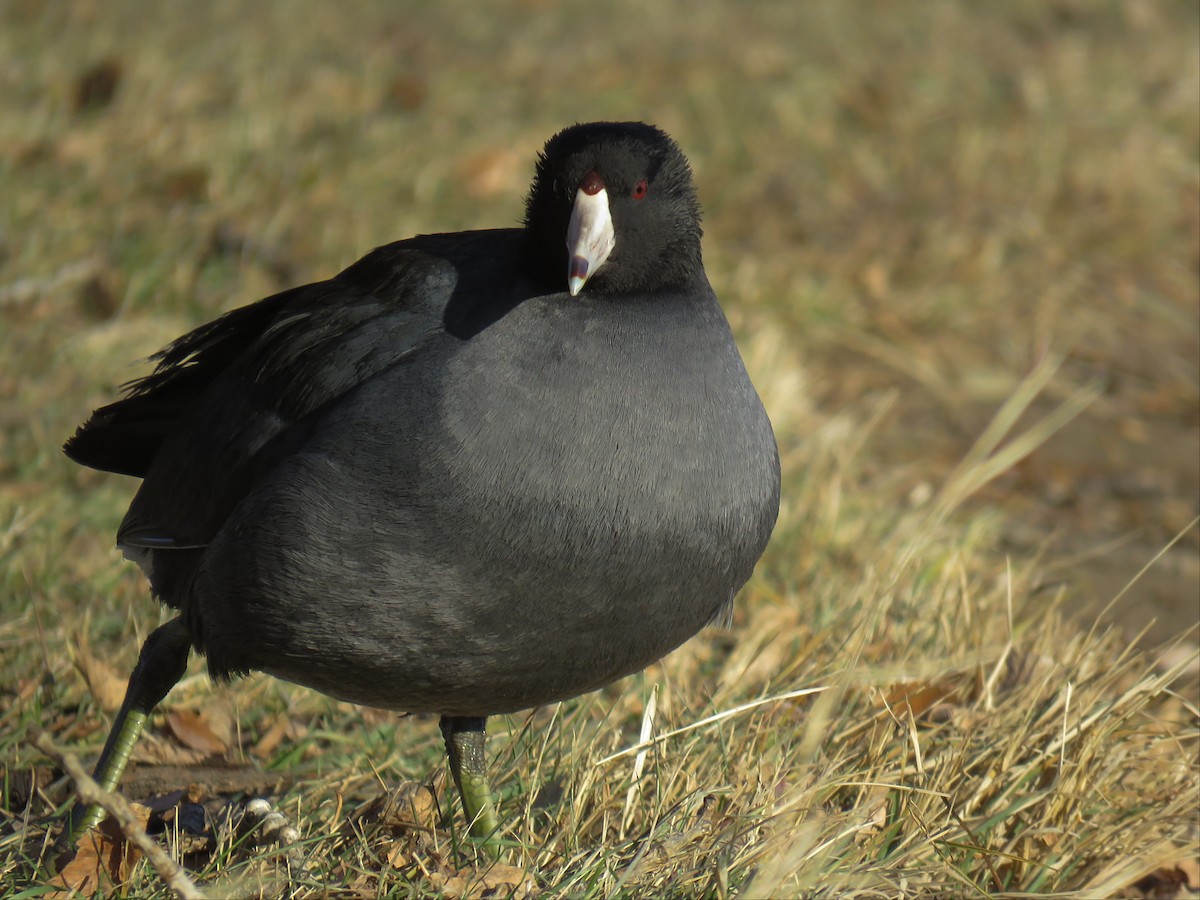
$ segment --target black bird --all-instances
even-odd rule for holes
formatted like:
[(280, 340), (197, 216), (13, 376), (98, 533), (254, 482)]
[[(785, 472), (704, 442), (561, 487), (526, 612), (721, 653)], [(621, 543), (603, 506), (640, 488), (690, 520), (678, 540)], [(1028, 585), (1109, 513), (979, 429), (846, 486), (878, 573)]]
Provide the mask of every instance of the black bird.
[[(485, 717), (567, 699), (638, 671), (730, 611), (733, 596), (749, 577), (777, 520), (780, 466), (773, 432), (702, 266), (699, 207), (688, 163), (671, 137), (643, 123), (596, 123), (569, 127), (551, 139), (539, 157), (522, 228), (425, 235), (378, 248), (330, 280), (285, 291), (204, 324), (158, 352), (153, 373), (126, 386), (125, 397), (96, 411), (64, 446), (76, 463), (144, 479), (116, 535), (119, 547), (142, 567), (157, 598), (180, 613), (147, 638), (96, 772), (103, 787), (115, 788), (146, 717), (183, 674), (190, 649), (205, 654), (215, 679), (259, 670), (347, 701), (401, 711), (439, 713), (452, 769), (474, 836), (491, 837), (497, 825), (483, 766)], [(75, 837), (98, 820), (101, 810), (75, 807), (69, 833)]]

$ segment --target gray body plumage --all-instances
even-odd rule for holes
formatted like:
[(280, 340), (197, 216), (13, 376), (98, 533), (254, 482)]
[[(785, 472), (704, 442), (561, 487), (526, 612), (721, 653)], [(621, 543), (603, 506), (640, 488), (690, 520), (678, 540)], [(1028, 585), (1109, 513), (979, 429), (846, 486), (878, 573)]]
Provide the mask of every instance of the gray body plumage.
[[(399, 710), (475, 716), (512, 711), (576, 695), (643, 668), (683, 642), (720, 613), (749, 576), (774, 523), (778, 500), (778, 464), (772, 432), (706, 279), (655, 297), (535, 295), (516, 277), (481, 305), (506, 310), (499, 319), (461, 338), (443, 327), (473, 243), (434, 235), (380, 249), (368, 278), (349, 270), (358, 315), (340, 315), (319, 287), (298, 298), (216, 384), (153, 463), (122, 527), (121, 541), (149, 549), (151, 581), (165, 601), (183, 610), (216, 675), (258, 669), (346, 700)], [(210, 488), (239, 469), (255, 472), (244, 495)], [(518, 242), (519, 232), (488, 232), (490, 250)], [(156, 548), (149, 538), (200, 548)], [(360, 381), (334, 372), (365, 372)]]

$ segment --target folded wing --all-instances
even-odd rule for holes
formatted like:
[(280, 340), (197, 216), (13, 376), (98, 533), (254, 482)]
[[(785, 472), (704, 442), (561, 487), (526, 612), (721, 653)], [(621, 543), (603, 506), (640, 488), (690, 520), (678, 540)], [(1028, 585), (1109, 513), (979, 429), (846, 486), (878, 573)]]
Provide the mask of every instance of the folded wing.
[(332, 280), (294, 289), (231, 312), (179, 338), (156, 355), (156, 371), (126, 387), (126, 397), (96, 411), (63, 447), (69, 457), (85, 465), (145, 479), (118, 532), (118, 543), (125, 547), (163, 550), (203, 547), (260, 477), (289, 454), (302, 447), (317, 419), (342, 397), (371, 378), (417, 354), (429, 339), (442, 332), (441, 313), (455, 285), (454, 268), (402, 243), (380, 248)]

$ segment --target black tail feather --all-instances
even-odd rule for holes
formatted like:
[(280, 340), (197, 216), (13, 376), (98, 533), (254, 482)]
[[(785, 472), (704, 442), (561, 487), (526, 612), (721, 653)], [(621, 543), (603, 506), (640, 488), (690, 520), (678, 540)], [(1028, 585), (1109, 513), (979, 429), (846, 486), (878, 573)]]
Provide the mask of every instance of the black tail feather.
[(282, 307), (302, 288), (296, 288), (230, 312), (182, 336), (151, 357), (158, 364), (152, 373), (123, 386), (124, 398), (96, 410), (65, 444), (63, 450), (71, 460), (92, 468), (143, 478), (161, 445), (206, 388), (241, 355), (267, 329)]

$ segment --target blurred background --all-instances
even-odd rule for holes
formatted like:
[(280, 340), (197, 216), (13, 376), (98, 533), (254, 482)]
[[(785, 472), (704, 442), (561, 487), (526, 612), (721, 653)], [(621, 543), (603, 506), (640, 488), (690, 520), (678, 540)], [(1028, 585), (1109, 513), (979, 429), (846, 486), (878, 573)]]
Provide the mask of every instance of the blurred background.
[[(375, 246), (418, 233), (517, 225), (536, 153), (550, 135), (574, 121), (644, 119), (672, 133), (692, 161), (705, 214), (705, 262), (777, 428), (784, 461), (784, 510), (774, 544), (742, 601), (732, 638), (698, 638), (663, 668), (687, 711), (701, 708), (715, 679), (669, 675), (720, 665), (743, 694), (716, 694), (713, 704), (816, 683), (846, 658), (837, 622), (866, 622), (858, 652), (872, 665), (950, 666), (964, 648), (1005, 642), (1006, 601), (1027, 612), (1057, 603), (1068, 619), (1034, 626), (1048, 658), (1097, 620), (1118, 632), (1100, 658), (1133, 641), (1155, 650), (1158, 672), (1189, 658), (1200, 618), (1200, 6), (1183, 0), (1010, 0), (1004, 3), (753, 2), (727, 3), (513, 0), (476, 4), (409, 2), (146, 3), (142, 0), (0, 1), (0, 697), (43, 698), (33, 672), (63, 680), (43, 712), (0, 714), (0, 747), (25, 756), (32, 727), (99, 744), (102, 721), (71, 668), (82, 635), (124, 671), (157, 617), (142, 580), (111, 546), (135, 482), (71, 465), (59, 449), (76, 424), (147, 368), (138, 361), (190, 327), (270, 293), (332, 275)], [(1010, 426), (1013, 435), (1083, 397), (1087, 408), (965, 500), (928, 566), (900, 578), (910, 554), (896, 551), (997, 413), (1033, 372), (1039, 391)], [(610, 720), (634, 741), (644, 708), (631, 687)], [(246, 734), (275, 733), (250, 707), (285, 696), (243, 687)], [(418, 763), (371, 760), (394, 772), (441, 765), (431, 725)], [(976, 840), (976, 833), (909, 863), (917, 874)], [(1106, 682), (1089, 701), (1066, 688), (1068, 710), (1110, 709)], [(526, 796), (520, 753), (513, 749), (504, 790)], [(1005, 723), (982, 746), (1027, 742)], [(1096, 861), (1113, 841), (1102, 836), (1078, 858)], [(1017, 872), (1006, 885), (1049, 884)], [(1183, 690), (1200, 693), (1194, 661)], [(1194, 762), (1176, 784), (1195, 784)]]

